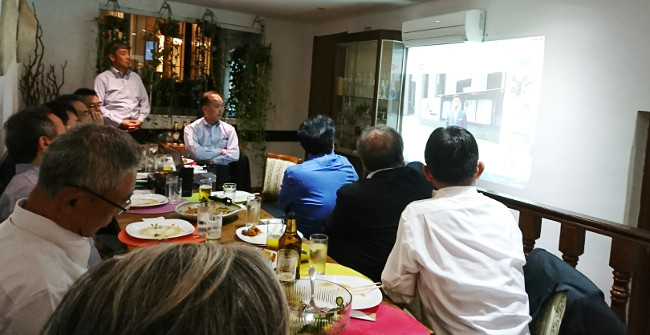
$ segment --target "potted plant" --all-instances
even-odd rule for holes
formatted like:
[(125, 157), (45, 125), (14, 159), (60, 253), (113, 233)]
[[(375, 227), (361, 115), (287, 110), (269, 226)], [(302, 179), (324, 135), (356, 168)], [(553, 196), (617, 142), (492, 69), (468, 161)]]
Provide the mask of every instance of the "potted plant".
[(249, 152), (251, 157), (258, 158), (262, 165), (266, 147), (265, 142), (265, 133), (267, 113), (275, 108), (271, 101), (270, 87), (271, 83), (271, 45), (265, 45), (260, 42), (247, 44), (237, 48), (231, 53), (230, 70), (230, 96), (227, 103), (227, 112), (229, 116), (237, 118), (238, 132), (242, 145)]

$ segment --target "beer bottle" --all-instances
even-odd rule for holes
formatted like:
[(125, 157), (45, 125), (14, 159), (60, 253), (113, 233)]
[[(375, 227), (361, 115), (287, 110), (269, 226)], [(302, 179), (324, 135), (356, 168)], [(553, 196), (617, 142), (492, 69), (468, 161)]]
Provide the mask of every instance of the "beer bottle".
[(187, 125), (187, 122), (183, 122), (182, 128), (180, 129), (179, 140), (179, 144), (185, 143), (184, 142), (184, 130)]
[(294, 213), (290, 212), (287, 217), (286, 223), (286, 227), (284, 233), (280, 238), (278, 242), (278, 250), (285, 249), (290, 249), (296, 251), (297, 260), (296, 279), (300, 279), (300, 257), (302, 249), (302, 240), (297, 232), (297, 226)]
[(180, 136), (180, 134), (177, 121), (175, 121), (173, 127), (172, 135), (171, 135), (173, 144), (177, 144), (178, 143)]

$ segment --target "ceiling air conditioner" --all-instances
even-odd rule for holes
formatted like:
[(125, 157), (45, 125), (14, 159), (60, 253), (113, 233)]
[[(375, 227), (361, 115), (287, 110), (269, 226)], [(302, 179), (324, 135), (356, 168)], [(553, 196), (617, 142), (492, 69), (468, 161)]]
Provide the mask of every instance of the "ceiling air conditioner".
[(468, 10), (437, 16), (402, 22), (402, 35), (403, 41), (406, 47), (453, 43), (469, 41), (478, 42), (482, 42), (484, 33), (485, 19), (485, 11), (481, 10)]

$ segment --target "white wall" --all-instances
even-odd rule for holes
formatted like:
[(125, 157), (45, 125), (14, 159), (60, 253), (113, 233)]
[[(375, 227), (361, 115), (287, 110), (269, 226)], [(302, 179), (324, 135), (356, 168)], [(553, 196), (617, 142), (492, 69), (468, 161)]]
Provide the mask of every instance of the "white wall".
[[(316, 34), (320, 35), (343, 31), (360, 31), (368, 27), (400, 30), (402, 21), (473, 8), (484, 9), (486, 13), (486, 40), (494, 40), (543, 35), (546, 39), (544, 71), (532, 174), (529, 184), (522, 190), (503, 189), (497, 185), (482, 184), (482, 186), (549, 205), (616, 222), (623, 222), (627, 210), (626, 201), (629, 195), (628, 181), (637, 113), (650, 107), (650, 45), (650, 21), (646, 18), (650, 10), (650, 2), (642, 0), (606, 1), (576, 0), (572, 1), (488, 0), (479, 1), (459, 0), (437, 0), (392, 11), (368, 15), (316, 27)], [(610, 240), (588, 233), (585, 253), (577, 267), (593, 280), (608, 295), (613, 280), (608, 267)], [(557, 225), (546, 224), (539, 245), (550, 250), (557, 250)]]

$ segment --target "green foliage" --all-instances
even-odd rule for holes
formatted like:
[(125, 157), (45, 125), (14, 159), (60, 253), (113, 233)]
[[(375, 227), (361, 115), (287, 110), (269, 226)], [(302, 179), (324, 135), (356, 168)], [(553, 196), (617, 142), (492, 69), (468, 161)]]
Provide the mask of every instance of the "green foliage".
[(110, 68), (111, 63), (106, 53), (108, 53), (106, 49), (112, 41), (118, 40), (127, 43), (130, 30), (129, 27), (129, 20), (114, 16), (108, 15), (98, 20), (97, 53), (96, 70), (98, 74)]
[(267, 112), (275, 108), (271, 102), (271, 95), (270, 90), (272, 65), (271, 58), (271, 46), (260, 43), (247, 44), (237, 48), (231, 53), (230, 71), (231, 75), (230, 82), (230, 96), (228, 100), (227, 109), (229, 116), (238, 118), (238, 133), (243, 142), (251, 142), (263, 145), (265, 137), (265, 132)]

